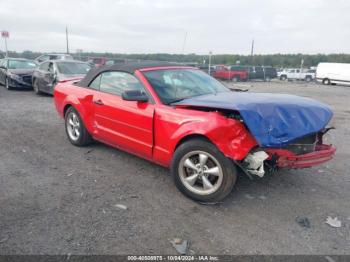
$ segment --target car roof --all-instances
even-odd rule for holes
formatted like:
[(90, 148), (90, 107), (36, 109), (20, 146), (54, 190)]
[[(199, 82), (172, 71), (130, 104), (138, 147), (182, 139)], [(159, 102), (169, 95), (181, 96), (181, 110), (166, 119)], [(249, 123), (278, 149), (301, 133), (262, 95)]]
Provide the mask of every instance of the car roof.
[(103, 72), (114, 71), (121, 71), (133, 74), (136, 70), (138, 70), (157, 67), (181, 67), (188, 68), (188, 66), (184, 66), (180, 64), (167, 62), (129, 62), (131, 63), (120, 64), (116, 64), (108, 66), (104, 66), (90, 70), (87, 74), (77, 85), (82, 86), (88, 86), (93, 79), (101, 73)]

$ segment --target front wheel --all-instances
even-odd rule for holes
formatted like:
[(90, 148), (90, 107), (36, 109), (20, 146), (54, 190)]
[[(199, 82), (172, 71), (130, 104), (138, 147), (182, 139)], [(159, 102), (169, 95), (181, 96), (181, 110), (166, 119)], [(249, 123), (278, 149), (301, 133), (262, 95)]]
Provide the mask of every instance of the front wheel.
[(69, 140), (73, 145), (80, 146), (84, 146), (88, 145), (92, 142), (92, 138), (85, 126), (78, 112), (72, 107), (70, 107), (67, 111), (65, 115), (65, 122), (66, 132)]
[(173, 160), (172, 162), (171, 171), (175, 184), (180, 191), (188, 197), (196, 201), (213, 203), (218, 202), (226, 197), (232, 190), (237, 178), (237, 171), (232, 161), (223, 155), (217, 147), (208, 141), (201, 139), (194, 139), (180, 145), (175, 151)]

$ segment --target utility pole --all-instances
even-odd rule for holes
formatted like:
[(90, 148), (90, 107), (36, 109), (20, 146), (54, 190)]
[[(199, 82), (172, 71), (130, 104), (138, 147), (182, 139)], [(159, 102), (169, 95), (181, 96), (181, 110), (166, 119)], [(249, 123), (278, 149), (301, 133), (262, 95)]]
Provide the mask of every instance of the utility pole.
[(254, 39), (252, 40), (251, 49), (251, 62), (253, 66), (254, 60)]
[(2, 31), (1, 33), (1, 37), (4, 38), (5, 46), (5, 54), (7, 58), (8, 56), (8, 51), (7, 42), (7, 38), (9, 38), (9, 32), (7, 31)]
[(69, 54), (69, 48), (68, 33), (68, 29), (66, 25), (66, 53)]
[(211, 73), (211, 61), (212, 51), (209, 51), (209, 57), (208, 72), (209, 76)]

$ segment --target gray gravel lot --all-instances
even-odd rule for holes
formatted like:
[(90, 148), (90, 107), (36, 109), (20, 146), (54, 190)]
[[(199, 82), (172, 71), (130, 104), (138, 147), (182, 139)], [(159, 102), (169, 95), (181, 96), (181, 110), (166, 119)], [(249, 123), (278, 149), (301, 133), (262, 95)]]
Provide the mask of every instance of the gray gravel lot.
[[(332, 123), (336, 128), (327, 137), (338, 149), (335, 159), (325, 165), (311, 169), (284, 171), (251, 181), (244, 177), (239, 179), (232, 193), (223, 204), (215, 205), (201, 205), (186, 198), (175, 188), (167, 170), (131, 155), (98, 143), (85, 148), (73, 147), (66, 138), (63, 121), (56, 113), (51, 96), (38, 96), (29, 91), (8, 91), (0, 86), (0, 254), (177, 254), (169, 241), (177, 237), (189, 240), (191, 252), (200, 254), (350, 254), (350, 94), (350, 87), (332, 86), (298, 83), (283, 83), (276, 81), (269, 83), (258, 82), (250, 83), (237, 83), (235, 87), (248, 88), (252, 91), (288, 93), (311, 97), (330, 104), (336, 113)], [(327, 216), (338, 217), (342, 222), (341, 228), (333, 228), (325, 223)], [(310, 219), (310, 228), (301, 227), (296, 221), (297, 217)], [(127, 210), (119, 209), (116, 204), (127, 205)]]

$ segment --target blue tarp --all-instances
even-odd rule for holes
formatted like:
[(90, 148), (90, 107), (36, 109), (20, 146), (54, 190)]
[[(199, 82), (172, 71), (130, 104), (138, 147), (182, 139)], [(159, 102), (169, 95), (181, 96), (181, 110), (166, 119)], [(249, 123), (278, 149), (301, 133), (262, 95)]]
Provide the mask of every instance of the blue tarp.
[(329, 106), (312, 99), (292, 95), (282, 94), (259, 93), (239, 92), (222, 92), (216, 94), (206, 95), (189, 98), (174, 104), (177, 105), (184, 105), (234, 110), (239, 112), (244, 122), (261, 147), (284, 147), (296, 139), (322, 130), (329, 122), (333, 114)]

